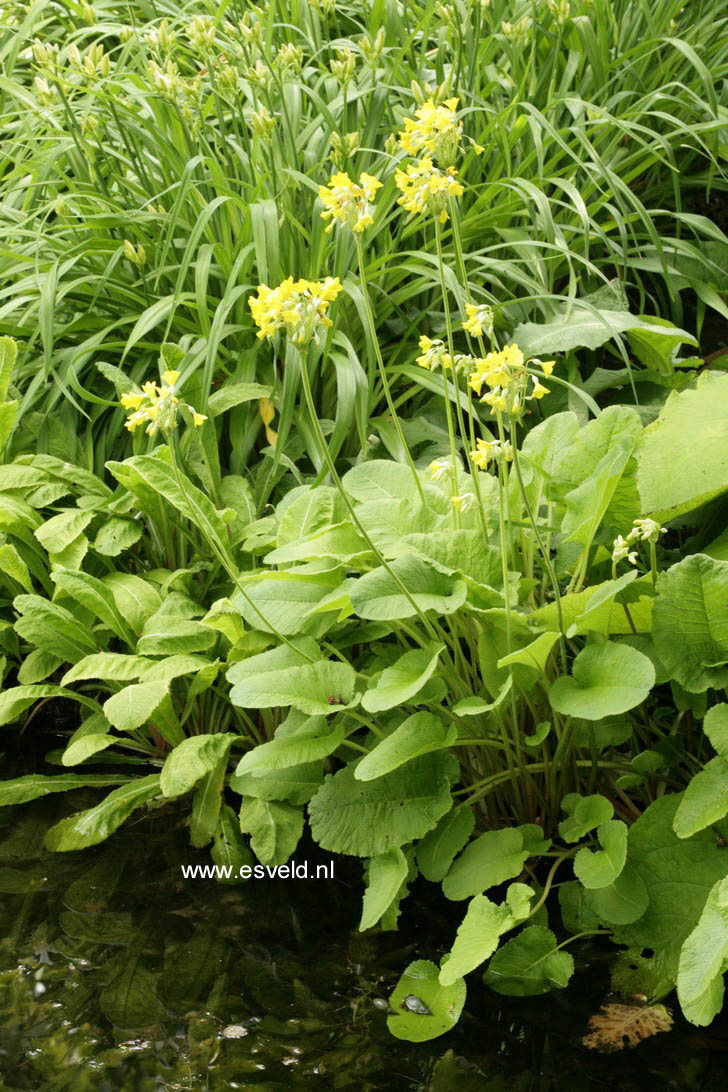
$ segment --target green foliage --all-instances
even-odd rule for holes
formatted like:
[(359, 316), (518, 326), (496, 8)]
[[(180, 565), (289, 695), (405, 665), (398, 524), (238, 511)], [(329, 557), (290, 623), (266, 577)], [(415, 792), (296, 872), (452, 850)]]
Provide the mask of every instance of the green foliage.
[[(574, 963), (548, 926), (555, 884), (567, 933), (607, 931), (634, 949), (654, 948), (656, 974), (674, 984), (687, 1018), (705, 1024), (720, 1007), (724, 962), (723, 822), (728, 811), (726, 491), (725, 377), (719, 356), (703, 365), (708, 310), (725, 317), (727, 237), (704, 210), (727, 195), (722, 84), (727, 59), (713, 5), (542, 4), (514, 22), (506, 0), (466, 5), (450, 19), (430, 0), (319, 11), (319, 5), (220, 12), (133, 4), (123, 13), (47, 4), (0, 16), (2, 118), (0, 336), (0, 380), (0, 724), (39, 728), (48, 704), (70, 719), (67, 742), (46, 761), (74, 773), (33, 773), (0, 785), (0, 803), (11, 805), (78, 787), (114, 788), (94, 806), (51, 827), (46, 844), (62, 852), (97, 845), (140, 807), (188, 807), (190, 839), (238, 882), (243, 864), (287, 862), (307, 826), (322, 849), (364, 859), (363, 928), (391, 928), (417, 874), (469, 906), (444, 963), (412, 963), (392, 995), (389, 1025), (395, 1036), (423, 1042), (452, 1028), (465, 1002), (465, 977), (487, 960), (486, 984), (516, 997), (566, 986)], [(404, 118), (439, 107), (445, 129), (420, 149), (454, 172), (441, 205), (401, 212), (402, 170), (410, 166)], [(131, 962), (109, 980), (101, 1004), (115, 1022), (157, 1018), (157, 976)], [(370, 173), (381, 183), (357, 230), (321, 218), (332, 173)], [(274, 289), (288, 278), (325, 288), (284, 307)], [(500, 903), (483, 893), (512, 880)], [(352, 50), (345, 72), (333, 48)]]

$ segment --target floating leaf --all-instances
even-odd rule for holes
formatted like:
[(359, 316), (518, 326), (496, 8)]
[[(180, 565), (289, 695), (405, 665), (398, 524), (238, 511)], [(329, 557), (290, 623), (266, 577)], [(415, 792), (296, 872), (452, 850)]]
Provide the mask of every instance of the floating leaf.
[[(440, 969), (431, 961), (417, 960), (406, 968), (390, 998), (391, 1012), (387, 1019), (388, 1028), (396, 1038), (414, 1042), (425, 1042), (444, 1034), (455, 1026), (461, 1014), (466, 999), (466, 984), (462, 977), (446, 987), (439, 982)], [(424, 1007), (428, 1012), (416, 1010)]]
[(634, 1005), (611, 1002), (602, 1005), (598, 1013), (590, 1018), (588, 1026), (591, 1030), (582, 1039), (583, 1045), (590, 1049), (606, 1052), (621, 1050), (627, 1047), (634, 1047), (644, 1040), (656, 1034), (671, 1030), (673, 1021), (667, 1009), (662, 1005)]

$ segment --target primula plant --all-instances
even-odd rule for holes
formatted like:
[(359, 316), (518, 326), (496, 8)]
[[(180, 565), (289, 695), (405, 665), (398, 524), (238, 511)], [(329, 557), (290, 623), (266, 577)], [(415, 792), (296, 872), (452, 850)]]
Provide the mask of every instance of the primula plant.
[[(675, 196), (684, 177), (694, 195), (726, 191), (724, 113), (714, 89), (726, 63), (707, 2), (646, 13), (642, 5), (572, 3), (429, 5), (360, 7), (320, 2), (301, 6), (297, 28), (277, 3), (226, 14), (189, 7), (148, 23), (116, 14), (11, 4), (1, 13), (6, 131), (20, 157), (0, 180), (11, 264), (1, 263), (0, 426), (0, 722), (28, 740), (52, 710), (65, 732), (37, 771), (0, 783), (1, 806), (96, 785), (100, 800), (50, 827), (45, 844), (62, 853), (97, 845), (145, 806), (185, 815), (193, 847), (205, 848), (238, 884), (244, 864), (283, 865), (309, 837), (328, 853), (362, 860), (361, 929), (396, 929), (403, 902), (433, 884), (452, 913), (450, 950), (404, 967), (386, 1018), (394, 1036), (424, 1042), (456, 1025), (474, 974), (496, 993), (525, 997), (568, 986), (581, 938), (598, 937), (620, 949), (613, 977), (629, 1010), (629, 1043), (670, 1027), (663, 1001), (674, 988), (686, 1019), (704, 1026), (720, 1011), (728, 956), (728, 699), (728, 440), (726, 356), (699, 353), (705, 315), (727, 317), (724, 271), (728, 242), (719, 225)], [(594, 1019), (587, 1046), (610, 1044), (625, 1013), (611, 1000)]]

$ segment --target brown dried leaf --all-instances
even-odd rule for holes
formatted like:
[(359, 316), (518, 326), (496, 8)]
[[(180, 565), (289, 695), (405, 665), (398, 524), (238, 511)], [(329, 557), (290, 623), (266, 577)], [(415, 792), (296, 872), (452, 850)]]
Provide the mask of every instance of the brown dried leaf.
[(636, 1047), (642, 1040), (659, 1033), (669, 1031), (673, 1023), (672, 1016), (662, 1004), (645, 1005), (627, 1004), (612, 1002), (602, 1005), (599, 1012), (591, 1017), (588, 1026), (591, 1030), (582, 1040), (584, 1046), (603, 1052), (621, 1050), (626, 1047)]

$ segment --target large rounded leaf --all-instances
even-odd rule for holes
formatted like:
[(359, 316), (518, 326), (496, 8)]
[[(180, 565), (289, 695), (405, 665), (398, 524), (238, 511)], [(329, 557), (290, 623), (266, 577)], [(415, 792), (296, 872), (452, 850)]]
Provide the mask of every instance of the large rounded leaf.
[(388, 1017), (387, 1022), (390, 1032), (397, 1038), (413, 1042), (423, 1042), (437, 1037), (452, 1029), (460, 1017), (466, 999), (466, 984), (462, 977), (447, 986), (441, 984), (438, 977), (441, 970), (433, 962), (418, 959), (406, 968), (390, 998), (391, 1013)]
[(589, 720), (596, 720), (628, 711), (644, 701), (655, 681), (655, 669), (648, 657), (628, 645), (607, 642), (588, 646), (574, 660), (572, 677), (563, 676), (554, 682), (549, 695), (552, 708), (560, 713)]
[(351, 601), (357, 615), (362, 618), (381, 621), (391, 621), (412, 617), (419, 611), (435, 610), (439, 615), (452, 614), (466, 601), (466, 586), (463, 581), (439, 572), (420, 559), (410, 555), (393, 561), (388, 568), (380, 567), (359, 578), (350, 590)]
[(556, 938), (552, 932), (543, 926), (534, 925), (526, 928), (501, 948), (492, 959), (484, 976), (484, 982), (498, 993), (510, 996), (530, 996), (544, 993), (553, 988), (565, 988), (574, 970), (574, 959), (569, 953), (558, 950)]
[(400, 769), (373, 781), (360, 781), (355, 778), (355, 766), (348, 766), (329, 777), (309, 803), (309, 818), (314, 839), (326, 850), (365, 857), (374, 857), (394, 847), (401, 846), (426, 834), (451, 807), (450, 779), (454, 772), (451, 757), (441, 751), (414, 759)]

